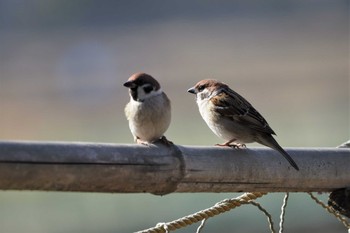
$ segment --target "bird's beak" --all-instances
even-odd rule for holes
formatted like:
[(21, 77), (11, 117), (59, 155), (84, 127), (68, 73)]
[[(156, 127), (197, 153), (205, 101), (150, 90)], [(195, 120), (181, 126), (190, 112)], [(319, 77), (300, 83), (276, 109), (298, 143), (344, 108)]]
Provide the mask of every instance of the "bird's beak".
[(186, 91), (193, 94), (196, 94), (196, 91), (194, 87), (191, 88)]
[(135, 83), (132, 81), (128, 81), (126, 82), (122, 85), (128, 88), (132, 88), (136, 87)]

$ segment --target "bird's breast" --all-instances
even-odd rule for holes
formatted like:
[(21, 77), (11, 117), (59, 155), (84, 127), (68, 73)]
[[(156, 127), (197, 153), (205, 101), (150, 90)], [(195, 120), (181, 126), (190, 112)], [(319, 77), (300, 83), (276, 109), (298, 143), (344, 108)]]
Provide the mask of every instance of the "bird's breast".
[(131, 132), (132, 130), (133, 135), (143, 140), (150, 141), (154, 140), (162, 136), (169, 126), (171, 118), (171, 109), (169, 101), (166, 97), (160, 96), (154, 96), (142, 102), (135, 101), (131, 100), (127, 105), (125, 109), (126, 116), (129, 121), (129, 125)]
[(225, 140), (229, 140), (236, 139), (236, 143), (247, 143), (255, 141), (251, 137), (251, 129), (248, 128), (236, 121), (232, 118), (227, 116), (223, 116), (223, 115), (217, 112), (215, 106), (209, 101), (199, 101), (198, 104), (199, 110), (202, 117), (208, 126), (213, 132), (217, 136)]

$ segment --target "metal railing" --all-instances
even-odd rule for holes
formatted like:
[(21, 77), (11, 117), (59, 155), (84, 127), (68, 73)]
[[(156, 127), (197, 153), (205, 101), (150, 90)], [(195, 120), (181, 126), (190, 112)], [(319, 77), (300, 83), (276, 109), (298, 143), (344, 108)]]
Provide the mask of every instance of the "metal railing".
[(152, 146), (96, 143), (0, 141), (0, 190), (39, 190), (62, 191), (107, 192), (132, 193), (150, 193), (162, 195), (173, 192), (300, 192), (331, 191), (339, 188), (350, 187), (350, 150), (345, 148), (285, 148), (300, 167), (300, 172), (293, 169), (278, 152), (268, 148), (256, 148), (236, 149), (216, 147), (174, 145), (169, 147), (158, 144)]

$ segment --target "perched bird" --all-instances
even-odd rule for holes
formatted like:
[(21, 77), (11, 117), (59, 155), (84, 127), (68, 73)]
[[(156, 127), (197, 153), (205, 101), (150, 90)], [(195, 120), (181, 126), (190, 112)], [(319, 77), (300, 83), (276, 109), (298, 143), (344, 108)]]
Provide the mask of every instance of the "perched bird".
[(126, 117), (129, 122), (129, 127), (136, 143), (147, 145), (156, 141), (160, 141), (168, 145), (172, 144), (172, 142), (168, 141), (164, 135), (163, 135), (170, 125), (171, 117), (171, 106), (170, 101), (167, 96), (162, 90), (158, 81), (148, 74), (142, 73), (134, 73), (124, 84), (125, 87), (129, 88), (130, 99), (125, 108), (125, 113)]
[(215, 144), (219, 146), (227, 146), (237, 148), (244, 148), (246, 143), (256, 142), (274, 149), (281, 153), (296, 170), (299, 170), (298, 166), (290, 156), (277, 142), (273, 137), (275, 133), (270, 127), (266, 121), (256, 109), (245, 99), (240, 95), (231, 89), (225, 84), (216, 80), (209, 79), (199, 81), (196, 85), (188, 90), (189, 93), (196, 94), (196, 100), (202, 117), (212, 131), (219, 137), (227, 141), (222, 144)]

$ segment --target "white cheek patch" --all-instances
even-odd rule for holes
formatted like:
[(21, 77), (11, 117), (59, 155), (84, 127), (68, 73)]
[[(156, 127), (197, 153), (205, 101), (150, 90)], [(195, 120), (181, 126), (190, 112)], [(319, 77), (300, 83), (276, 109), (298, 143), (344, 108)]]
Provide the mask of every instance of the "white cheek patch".
[(146, 92), (145, 94), (144, 90), (142, 86), (138, 86), (137, 91), (137, 100), (144, 100), (146, 95)]
[(138, 100), (142, 101), (148, 98), (162, 94), (162, 90), (160, 89), (159, 89), (156, 91), (152, 90), (151, 92), (147, 93), (144, 91), (144, 86), (139, 86), (137, 89), (137, 94)]
[(197, 93), (196, 98), (197, 96), (196, 100), (197, 98), (197, 102), (200, 102), (204, 100), (209, 98), (210, 96), (210, 92), (206, 89), (205, 89), (201, 92)]

